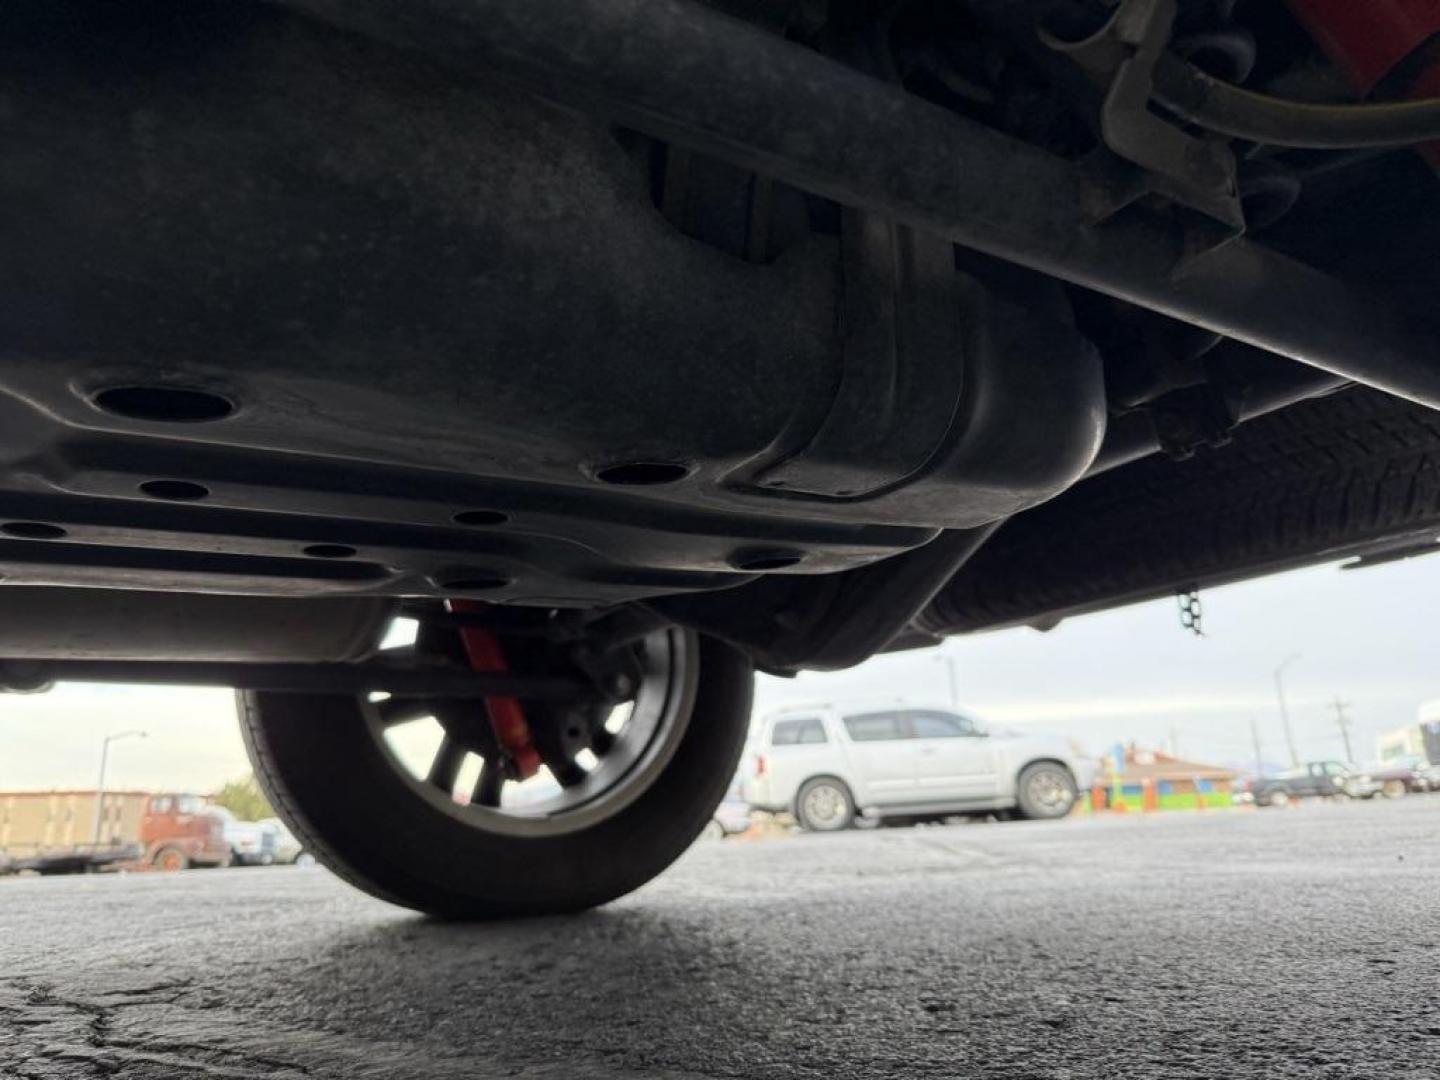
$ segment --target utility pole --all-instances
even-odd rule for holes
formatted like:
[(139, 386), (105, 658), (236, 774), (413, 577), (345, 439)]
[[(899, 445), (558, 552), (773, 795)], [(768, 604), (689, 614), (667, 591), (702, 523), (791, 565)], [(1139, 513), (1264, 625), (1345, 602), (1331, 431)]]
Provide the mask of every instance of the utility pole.
[(96, 792), (93, 837), (93, 845), (98, 848), (100, 843), (103, 819), (103, 810), (109, 747), (111, 742), (131, 737), (146, 738), (148, 733), (138, 730), (129, 730), (103, 737), (99, 775)]
[(1345, 759), (1347, 764), (1354, 764), (1355, 760), (1351, 746), (1349, 732), (1352, 722), (1346, 713), (1350, 703), (1343, 702), (1337, 695), (1331, 706), (1335, 713), (1335, 717), (1345, 748)]
[(1249, 720), (1256, 765), (1256, 777), (1263, 777), (1265, 772), (1258, 725), (1253, 714)]
[(1283, 680), (1283, 673), (1285, 668), (1295, 661), (1301, 658), (1299, 654), (1291, 654), (1274, 669), (1273, 675), (1282, 724), (1292, 766), (1298, 767), (1300, 763), (1291, 727), (1285, 695)]

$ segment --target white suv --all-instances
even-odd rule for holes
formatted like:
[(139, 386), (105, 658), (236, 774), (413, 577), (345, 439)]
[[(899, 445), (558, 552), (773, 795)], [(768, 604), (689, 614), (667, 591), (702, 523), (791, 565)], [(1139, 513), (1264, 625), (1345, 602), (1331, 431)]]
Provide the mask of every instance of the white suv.
[(858, 812), (869, 818), (930, 818), (975, 812), (1013, 810), (1028, 818), (1057, 818), (1068, 814), (1093, 779), (1095, 764), (1077, 755), (1064, 741), (1046, 737), (991, 736), (972, 718), (942, 709), (903, 707), (845, 709), (827, 705), (775, 713), (761, 720), (751, 748), (750, 773), (743, 782), (743, 795), (753, 808), (792, 812), (804, 829), (830, 831), (849, 827)]

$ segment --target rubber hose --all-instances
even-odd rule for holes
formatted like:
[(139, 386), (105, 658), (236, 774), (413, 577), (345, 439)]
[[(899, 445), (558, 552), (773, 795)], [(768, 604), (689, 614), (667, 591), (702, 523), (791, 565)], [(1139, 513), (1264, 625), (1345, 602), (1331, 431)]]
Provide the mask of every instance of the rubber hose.
[(1440, 98), (1369, 104), (1308, 104), (1280, 99), (1248, 91), (1215, 78), (1168, 52), (1162, 56), (1155, 69), (1154, 98), (1180, 118), (1213, 132), (1266, 145), (1310, 149), (1347, 149), (1409, 145), (1440, 139)]

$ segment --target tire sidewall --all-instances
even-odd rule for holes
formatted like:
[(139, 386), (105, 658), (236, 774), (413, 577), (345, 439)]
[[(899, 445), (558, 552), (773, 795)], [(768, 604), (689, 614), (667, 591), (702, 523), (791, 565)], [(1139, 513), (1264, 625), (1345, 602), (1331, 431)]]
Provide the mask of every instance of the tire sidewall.
[(576, 832), (553, 836), (519, 837), (485, 831), (440, 810), (418, 795), (368, 729), (358, 701), (342, 696), (241, 693), (242, 732), (258, 777), (279, 815), (317, 860), (354, 884), (387, 900), (444, 917), (465, 918), (554, 913), (592, 907), (636, 888), (665, 868), (690, 845), (709, 821), (736, 768), (748, 729), (753, 679), (748, 659), (728, 645), (703, 637), (693, 646), (698, 672), (689, 722), (670, 762), (646, 790), (612, 816)]

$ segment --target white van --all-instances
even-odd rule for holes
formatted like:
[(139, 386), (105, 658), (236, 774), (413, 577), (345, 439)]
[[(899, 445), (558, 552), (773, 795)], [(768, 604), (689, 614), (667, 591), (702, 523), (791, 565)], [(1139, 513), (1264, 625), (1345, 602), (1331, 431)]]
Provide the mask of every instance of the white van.
[(828, 705), (787, 710), (764, 717), (755, 733), (742, 792), (754, 809), (791, 812), (805, 829), (827, 831), (849, 828), (858, 813), (868, 818), (931, 818), (976, 812), (1013, 810), (1025, 818), (1057, 818), (1068, 814), (1093, 780), (1095, 763), (1078, 755), (1065, 741), (1049, 737), (990, 735), (974, 718), (943, 709), (907, 707), (847, 708)]

